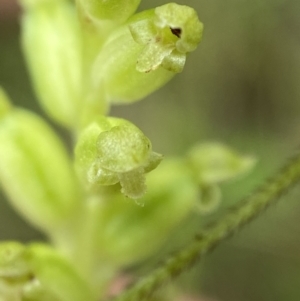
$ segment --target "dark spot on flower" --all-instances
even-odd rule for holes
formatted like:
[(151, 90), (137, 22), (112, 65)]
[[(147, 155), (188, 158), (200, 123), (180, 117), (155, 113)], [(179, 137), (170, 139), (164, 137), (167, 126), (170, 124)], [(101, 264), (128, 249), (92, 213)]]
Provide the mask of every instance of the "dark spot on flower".
[(180, 29), (182, 28), (172, 28), (170, 27), (171, 32), (179, 38), (181, 37), (182, 30)]

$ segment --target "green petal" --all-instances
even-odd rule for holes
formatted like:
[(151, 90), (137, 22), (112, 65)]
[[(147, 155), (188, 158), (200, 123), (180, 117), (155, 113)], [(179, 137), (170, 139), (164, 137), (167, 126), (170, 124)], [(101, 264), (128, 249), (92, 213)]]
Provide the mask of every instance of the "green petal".
[(22, 42), (25, 55), (31, 77), (33, 82), (33, 86), (40, 102), (47, 114), (65, 126), (70, 127), (75, 127), (78, 123), (80, 114), (82, 109), (81, 94), (83, 81), (81, 77), (82, 57), (81, 35), (75, 9), (73, 5), (68, 1), (44, 1), (32, 0), (32, 2), (41, 2), (41, 5), (34, 5), (24, 12), (24, 16), (22, 20)]
[(201, 40), (202, 37), (203, 25), (199, 20), (196, 12), (194, 9), (184, 5), (179, 5), (175, 3), (170, 3), (156, 8), (155, 13), (156, 17), (154, 21), (157, 26), (162, 28), (167, 27), (180, 31), (180, 38), (177, 40), (176, 45), (177, 50), (183, 53), (191, 52), (195, 49)]
[(141, 20), (137, 22), (133, 22), (132, 24), (129, 24), (129, 29), (134, 40), (136, 42), (140, 44), (145, 45), (151, 42), (154, 38), (157, 32), (154, 26), (153, 22), (150, 21), (152, 20), (146, 19), (145, 20)]
[(132, 125), (126, 124), (127, 125), (115, 126), (111, 130), (103, 132), (99, 135), (97, 145), (97, 153), (101, 167), (108, 170), (119, 173), (127, 172), (144, 165), (149, 156), (151, 149), (151, 144), (148, 138), (136, 127)]
[(139, 168), (132, 171), (125, 173), (119, 174), (119, 178), (122, 189), (121, 192), (126, 196), (133, 199), (137, 199), (140, 198), (145, 194), (146, 190), (146, 184), (145, 173), (143, 168)]
[(171, 54), (165, 57), (161, 65), (164, 68), (170, 71), (175, 73), (179, 73), (182, 72), (183, 69), (185, 64), (186, 59), (186, 55), (174, 50)]
[(171, 47), (167, 47), (161, 43), (156, 43), (154, 44), (152, 43), (147, 46), (144, 49), (139, 56), (137, 62), (136, 67), (137, 71), (147, 73), (156, 70), (162, 63), (165, 57), (166, 57), (172, 52), (173, 48), (171, 45)]

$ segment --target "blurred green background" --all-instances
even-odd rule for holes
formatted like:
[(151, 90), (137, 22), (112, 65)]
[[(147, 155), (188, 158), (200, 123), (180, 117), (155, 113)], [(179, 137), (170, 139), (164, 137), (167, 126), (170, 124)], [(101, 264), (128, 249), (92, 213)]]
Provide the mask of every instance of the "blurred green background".
[[(111, 114), (127, 118), (137, 124), (151, 139), (155, 150), (166, 155), (182, 155), (195, 143), (201, 141), (219, 141), (234, 147), (243, 153), (255, 155), (260, 160), (251, 174), (223, 186), (224, 200), (220, 210), (211, 216), (202, 217), (195, 213), (186, 223), (180, 226), (166, 243), (160, 254), (166, 253), (189, 241), (202, 225), (217, 218), (232, 204), (239, 200), (280, 167), (287, 157), (299, 149), (300, 131), (300, 0), (190, 0), (177, 3), (194, 6), (205, 26), (204, 37), (199, 49), (190, 55), (185, 70), (166, 86), (144, 100), (133, 105), (113, 108)], [(205, 295), (213, 300), (226, 301), (300, 301), (300, 190), (296, 188), (270, 209), (233, 238), (220, 246), (201, 263), (179, 279), (186, 292)], [(12, 0), (0, 0), (0, 83), (8, 92), (16, 104), (43, 114), (36, 103), (22, 56), (19, 41), (19, 10), (14, 7)], [(0, 211), (0, 239), (34, 240), (43, 237), (31, 228), (10, 209), (1, 194)], [(165, 1), (143, 0), (140, 10), (166, 3)]]

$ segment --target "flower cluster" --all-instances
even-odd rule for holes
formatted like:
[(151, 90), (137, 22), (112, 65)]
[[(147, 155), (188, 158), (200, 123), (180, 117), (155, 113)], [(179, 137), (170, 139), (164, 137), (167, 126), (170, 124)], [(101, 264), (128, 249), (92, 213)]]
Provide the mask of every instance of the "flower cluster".
[(172, 3), (134, 15), (140, 0), (77, 0), (75, 4), (68, 0), (20, 0), (24, 11), (22, 19), (22, 45), (35, 92), (39, 102), (49, 117), (70, 131), (74, 144), (74, 153), (70, 155), (61, 139), (43, 119), (32, 112), (13, 106), (4, 91), (0, 89), (0, 182), (12, 206), (30, 223), (48, 236), (50, 242), (25, 245), (15, 242), (1, 242), (0, 247), (0, 299), (14, 301), (96, 301), (105, 296), (110, 282), (122, 267), (136, 262), (152, 254), (161, 244), (173, 228), (198, 206), (200, 213), (208, 213), (215, 209), (220, 200), (220, 192), (218, 184), (248, 170), (253, 164), (253, 158), (241, 156), (220, 144), (207, 144), (195, 146), (185, 157), (167, 158), (161, 163), (163, 156), (153, 151), (150, 140), (137, 127), (127, 120), (108, 116), (110, 105), (116, 103), (130, 103), (138, 100), (158, 89), (184, 68), (188, 53), (194, 51), (201, 39), (203, 26), (193, 8)]

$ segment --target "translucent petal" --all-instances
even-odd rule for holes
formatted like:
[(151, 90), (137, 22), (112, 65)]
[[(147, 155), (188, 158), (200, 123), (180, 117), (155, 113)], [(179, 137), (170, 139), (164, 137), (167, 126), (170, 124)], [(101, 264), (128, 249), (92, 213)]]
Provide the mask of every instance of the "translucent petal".
[(148, 19), (144, 19), (146, 20), (141, 20), (137, 22), (133, 22), (133, 23), (129, 25), (129, 29), (135, 42), (139, 43), (140, 44), (148, 44), (155, 37), (156, 31), (153, 23)]
[(166, 69), (175, 73), (179, 73), (182, 72), (183, 69), (185, 64), (186, 59), (186, 55), (175, 50), (171, 53), (171, 54), (165, 57), (163, 61), (161, 66)]
[(155, 152), (152, 152), (150, 155), (148, 160), (144, 168), (145, 173), (147, 173), (155, 169), (160, 163), (163, 159), (163, 155), (160, 154)]
[(128, 172), (145, 164), (151, 151), (151, 144), (148, 138), (136, 127), (133, 125), (126, 124), (119, 126), (114, 126), (111, 130), (103, 132), (99, 135), (97, 145), (97, 154), (102, 168), (119, 173)]
[(156, 70), (162, 63), (165, 57), (169, 55), (175, 47), (171, 46), (167, 46), (161, 43), (152, 43), (147, 46), (144, 49), (141, 53), (138, 58), (136, 67), (137, 71), (142, 72), (148, 73), (148, 72)]
[(122, 188), (121, 192), (126, 196), (133, 199), (137, 199), (141, 197), (145, 194), (146, 190), (145, 177), (143, 168), (139, 168), (132, 171), (125, 173), (120, 174), (119, 177)]

